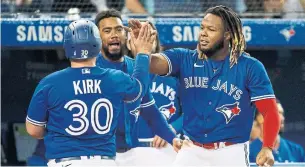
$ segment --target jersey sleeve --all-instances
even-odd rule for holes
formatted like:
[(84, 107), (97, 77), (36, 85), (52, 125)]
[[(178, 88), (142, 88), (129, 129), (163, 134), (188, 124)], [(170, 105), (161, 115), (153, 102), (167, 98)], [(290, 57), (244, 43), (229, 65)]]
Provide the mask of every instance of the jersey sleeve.
[(146, 104), (145, 106), (141, 105), (141, 111), (140, 116), (146, 121), (148, 125), (156, 135), (160, 136), (161, 138), (165, 140), (169, 143), (172, 144), (172, 142), (175, 137), (175, 135), (170, 126), (167, 122), (165, 116), (161, 113), (156, 105), (154, 100), (152, 101), (149, 102), (151, 103), (144, 103)]
[(155, 99), (153, 97), (152, 93), (149, 91), (147, 91), (147, 92), (143, 98), (141, 102), (141, 103), (140, 107), (142, 108), (146, 108), (151, 106), (155, 104)]
[(36, 88), (31, 100), (30, 103), (27, 114), (26, 120), (32, 124), (34, 125), (41, 126), (45, 126), (47, 122), (47, 112), (48, 108), (47, 101), (47, 95), (48, 85), (44, 83), (46, 82), (43, 79), (38, 85)]
[(143, 88), (141, 83), (138, 79), (131, 76), (121, 71), (115, 70), (111, 70), (111, 78), (113, 79), (112, 82), (109, 83), (109, 88), (106, 89), (109, 89), (104, 91), (108, 91), (107, 92), (119, 94), (122, 99), (127, 103), (131, 103), (136, 101), (140, 99), (140, 98), (143, 94)]
[(174, 48), (172, 49), (166, 50), (160, 54), (165, 57), (168, 63), (169, 69), (168, 74), (167, 72), (166, 76), (173, 76), (178, 77), (180, 72), (181, 67), (182, 69), (182, 64), (183, 60), (182, 60), (185, 54), (187, 54), (188, 50), (187, 49), (179, 48)]
[(146, 55), (138, 55), (136, 58), (136, 62), (134, 70), (132, 76), (128, 75), (121, 71), (115, 70), (112, 71), (113, 76), (112, 74), (111, 78), (117, 82), (113, 83), (109, 83), (112, 84), (111, 89), (113, 90), (107, 90), (115, 92), (116, 91), (121, 94), (125, 102), (130, 103), (132, 103), (143, 97), (148, 89), (150, 81), (149, 70), (149, 57)]
[(275, 97), (271, 82), (265, 69), (263, 65), (260, 61), (256, 60), (250, 67), (248, 75), (248, 80), (247, 87), (250, 93), (250, 97), (252, 102), (254, 101), (271, 98), (275, 98)]
[(178, 118), (174, 121), (171, 123), (172, 127), (174, 128), (177, 133), (180, 133), (183, 127), (183, 119), (184, 115), (182, 113), (179, 118)]

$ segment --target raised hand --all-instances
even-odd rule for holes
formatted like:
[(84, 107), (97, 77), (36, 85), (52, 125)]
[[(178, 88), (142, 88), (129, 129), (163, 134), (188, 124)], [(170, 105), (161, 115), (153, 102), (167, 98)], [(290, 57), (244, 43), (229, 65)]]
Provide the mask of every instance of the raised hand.
[(128, 27), (130, 27), (132, 32), (133, 32), (136, 38), (138, 37), (140, 30), (142, 26), (141, 22), (139, 20), (131, 19), (129, 20), (128, 21)]
[(153, 44), (156, 38), (157, 34), (157, 32), (151, 28), (151, 25), (147, 22), (145, 22), (141, 27), (138, 37), (135, 37), (135, 36), (134, 32), (129, 29), (129, 31), (131, 38), (131, 48), (135, 50), (132, 52), (138, 54), (141, 53), (150, 55), (153, 49)]

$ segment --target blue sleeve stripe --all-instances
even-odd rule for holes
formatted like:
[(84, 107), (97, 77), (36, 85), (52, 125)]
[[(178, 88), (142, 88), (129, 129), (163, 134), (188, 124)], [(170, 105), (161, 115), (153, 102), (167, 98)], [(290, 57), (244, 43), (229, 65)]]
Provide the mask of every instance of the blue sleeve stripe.
[(172, 72), (172, 64), (169, 58), (168, 59), (168, 55), (167, 57), (164, 53), (160, 53), (162, 56), (166, 58), (169, 68), (169, 70), (167, 74), (163, 76), (169, 76)]
[(27, 121), (34, 125), (39, 126), (45, 126), (46, 124), (46, 122), (42, 122), (36, 121), (32, 119), (27, 116), (26, 119)]
[(143, 89), (142, 86), (141, 82), (136, 78), (135, 79), (138, 83), (140, 87), (140, 89), (138, 95), (134, 98), (136, 99), (125, 101), (127, 103), (132, 103), (139, 99), (141, 95), (143, 90), (141, 89)]
[(154, 104), (155, 104), (155, 100), (153, 98), (151, 101), (140, 105), (141, 108), (149, 107), (150, 106)]
[(253, 97), (251, 97), (251, 101), (255, 101), (264, 99), (275, 98), (275, 95), (273, 94), (269, 94), (271, 95), (265, 95)]

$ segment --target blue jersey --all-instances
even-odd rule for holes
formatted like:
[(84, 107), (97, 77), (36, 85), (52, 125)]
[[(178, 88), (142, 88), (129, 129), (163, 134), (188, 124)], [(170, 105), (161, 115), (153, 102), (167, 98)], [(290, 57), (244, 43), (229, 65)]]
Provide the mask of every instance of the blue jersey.
[(196, 50), (192, 50), (177, 48), (164, 51), (162, 54), (168, 61), (169, 69), (168, 75), (173, 76), (178, 78), (180, 83), (180, 95), (184, 117), (183, 124), (183, 133), (193, 140), (202, 143), (208, 143), (221, 141), (226, 142), (241, 143), (249, 140), (250, 133), (252, 126), (254, 114), (254, 107), (251, 102), (258, 100), (270, 98), (275, 98), (271, 83), (264, 67), (258, 60), (243, 53), (238, 59), (238, 63), (230, 67), (229, 55), (222, 61), (214, 61), (210, 59), (200, 59)]
[[(276, 162), (305, 162), (305, 156), (304, 149), (299, 145), (281, 137), (280, 140), (280, 144), (278, 150), (275, 151), (275, 150), (272, 151), (274, 158)], [(259, 139), (254, 139), (250, 144), (250, 151), (249, 158), (250, 162), (256, 162), (256, 158), (258, 153), (260, 152), (262, 145), (262, 141)]]
[(144, 94), (144, 90), (148, 88), (149, 82), (148, 67), (144, 67), (148, 64), (148, 56), (142, 57), (137, 60), (144, 60), (139, 62), (143, 64), (141, 70), (136, 69), (134, 73), (135, 79), (120, 71), (111, 69), (104, 69), (97, 67), (75, 68), (69, 68), (53, 73), (42, 79), (35, 91), (29, 106), (27, 120), (35, 125), (42, 126), (46, 126), (46, 132), (44, 139), (46, 150), (46, 158), (51, 159), (67, 157), (93, 155), (115, 156), (115, 132), (117, 124), (117, 119), (120, 111), (123, 111), (125, 101), (132, 102), (142, 98)]
[[(182, 110), (180, 109), (179, 94), (178, 87), (179, 89), (179, 83), (177, 79), (173, 77), (169, 77), (153, 76), (152, 82), (150, 86), (150, 90), (155, 100), (160, 112), (165, 116), (168, 121), (174, 128), (178, 133), (181, 130), (182, 126)], [(151, 138), (155, 136), (155, 135), (151, 130), (147, 124), (146, 121), (141, 118), (139, 118), (139, 138)]]
[[(116, 132), (116, 144), (117, 148), (132, 148), (137, 146), (138, 142), (138, 121), (140, 116), (150, 123), (150, 125), (157, 134), (163, 137), (169, 142), (172, 142), (172, 140), (175, 136), (169, 129), (163, 128), (168, 125), (166, 121), (158, 110), (155, 104), (155, 101), (151, 93), (150, 93), (148, 89), (142, 100), (140, 99), (132, 103), (124, 103), (124, 109), (126, 112), (119, 114), (118, 128)], [(128, 74), (132, 74), (134, 69), (135, 61), (128, 56), (124, 56), (124, 62), (112, 62), (106, 59), (101, 55), (99, 55), (96, 64), (101, 67), (115, 69), (120, 70)]]

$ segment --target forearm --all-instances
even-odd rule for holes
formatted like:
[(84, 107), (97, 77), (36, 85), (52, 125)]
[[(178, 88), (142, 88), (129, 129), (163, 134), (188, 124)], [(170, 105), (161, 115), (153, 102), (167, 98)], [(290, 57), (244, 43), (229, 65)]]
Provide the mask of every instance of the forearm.
[(29, 135), (37, 139), (43, 139), (45, 131), (45, 126), (35, 125), (34, 126), (31, 122), (27, 121), (26, 122), (26, 129)]
[(172, 142), (175, 137), (175, 135), (170, 126), (167, 122), (164, 116), (161, 114), (156, 105), (151, 105), (151, 106), (144, 108), (143, 112), (141, 112), (141, 115), (143, 118), (148, 124), (154, 133), (159, 136), (163, 139), (167, 141), (168, 143), (172, 144)]
[(148, 55), (142, 54), (138, 54), (138, 55), (135, 60), (135, 67), (132, 76), (138, 80), (141, 84), (140, 90), (141, 94), (141, 97), (143, 97), (147, 91), (147, 90), (149, 86), (150, 81), (149, 70), (148, 65), (149, 67), (149, 59), (150, 59)]
[(169, 66), (167, 61), (166, 58), (159, 53), (155, 54), (153, 54), (151, 55), (150, 70), (151, 73), (161, 75), (166, 75), (169, 71)]
[(265, 99), (261, 100), (255, 101), (255, 104), (258, 110), (263, 116), (264, 120), (263, 127), (263, 147), (266, 147), (273, 148), (277, 136), (279, 132), (280, 126), (280, 119), (276, 103), (275, 99)]
[(171, 123), (171, 126), (175, 129), (176, 133), (178, 133), (182, 130), (183, 124), (183, 114), (181, 115), (180, 116), (178, 119)]

